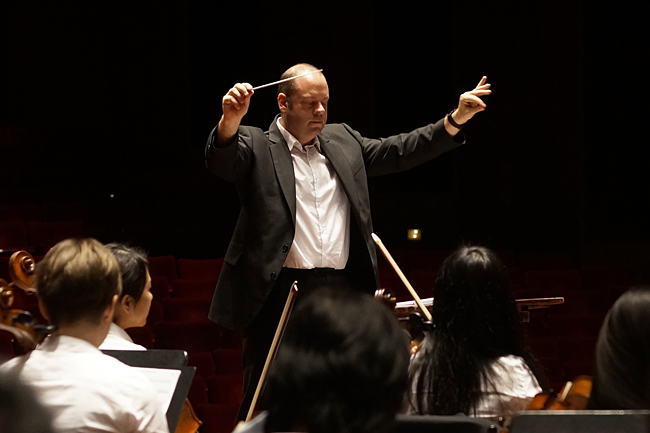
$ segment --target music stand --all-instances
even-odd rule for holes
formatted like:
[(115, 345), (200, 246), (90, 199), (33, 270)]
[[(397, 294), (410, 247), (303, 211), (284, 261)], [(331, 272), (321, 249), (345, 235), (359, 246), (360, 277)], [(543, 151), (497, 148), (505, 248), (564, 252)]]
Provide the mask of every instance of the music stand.
[(169, 430), (173, 432), (178, 422), (197, 367), (187, 367), (187, 353), (182, 350), (161, 350), (153, 349), (144, 351), (101, 350), (105, 354), (111, 356), (132, 367), (153, 368), (179, 370), (181, 373), (175, 388), (171, 402), (167, 410), (166, 414)]

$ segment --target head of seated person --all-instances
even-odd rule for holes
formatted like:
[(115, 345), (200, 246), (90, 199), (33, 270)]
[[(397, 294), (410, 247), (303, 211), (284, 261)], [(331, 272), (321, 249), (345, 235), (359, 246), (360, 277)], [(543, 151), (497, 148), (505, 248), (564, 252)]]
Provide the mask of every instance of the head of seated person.
[(594, 382), (588, 406), (590, 409), (627, 410), (650, 409), (650, 286), (639, 286), (630, 289), (618, 298), (607, 314), (599, 335), (596, 351)]
[(501, 362), (521, 363), (525, 374), (530, 373), (531, 397), (541, 390), (538, 384), (543, 378), (539, 367), (526, 343), (512, 289), (505, 268), (495, 253), (486, 248), (477, 246), (463, 246), (447, 257), (441, 268), (433, 290), (434, 302), (432, 313), (434, 329), (426, 337), (412, 361), (410, 369), (410, 405), (409, 412), (417, 414), (452, 415), (459, 413), (497, 418), (506, 415), (497, 407), (492, 415), (488, 415), (492, 408), (480, 409), (488, 392), (500, 394), (498, 381), (511, 370), (509, 365), (498, 368)]
[(57, 329), (57, 333), (83, 339), (98, 347), (104, 339), (112, 322), (115, 306), (121, 292), (122, 285), (119, 267), (115, 258), (102, 244), (93, 239), (67, 239), (55, 245), (36, 266), (36, 276), (35, 283), (41, 312)]
[(122, 280), (122, 291), (115, 309), (114, 323), (123, 329), (145, 326), (153, 297), (151, 290), (151, 280), (146, 253), (141, 249), (118, 243), (110, 243), (105, 246), (115, 257), (120, 269)]
[(387, 431), (402, 403), (407, 384), (408, 353), (408, 340), (393, 314), (384, 306), (367, 294), (325, 288), (310, 294), (293, 312), (268, 378), (267, 389), (270, 404), (266, 426), (266, 431), (303, 431), (311, 433), (383, 432)]

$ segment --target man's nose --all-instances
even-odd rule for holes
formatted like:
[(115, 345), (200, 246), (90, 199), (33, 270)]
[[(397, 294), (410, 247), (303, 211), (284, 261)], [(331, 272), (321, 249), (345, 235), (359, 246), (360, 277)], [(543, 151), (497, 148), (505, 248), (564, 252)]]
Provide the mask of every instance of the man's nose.
[(319, 102), (319, 104), (318, 102), (315, 109), (315, 113), (321, 114), (325, 112), (326, 112), (326, 110), (324, 104)]

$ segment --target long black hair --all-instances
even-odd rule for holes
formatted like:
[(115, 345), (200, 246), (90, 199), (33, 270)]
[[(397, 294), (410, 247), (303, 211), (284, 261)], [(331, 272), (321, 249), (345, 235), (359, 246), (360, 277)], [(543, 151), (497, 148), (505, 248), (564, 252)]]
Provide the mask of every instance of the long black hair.
[(418, 414), (452, 415), (461, 412), (469, 415), (475, 411), (482, 394), (482, 383), (492, 383), (491, 366), (498, 357), (513, 355), (523, 358), (541, 384), (545, 384), (541, 369), (526, 343), (510, 283), (505, 269), (496, 254), (487, 248), (476, 246), (463, 246), (450, 255), (444, 262), (434, 288), (434, 304), (432, 312), (434, 329), (426, 338), (412, 363), (410, 373), (411, 389), (416, 388), (416, 395), (410, 403)]
[(588, 405), (590, 409), (650, 409), (650, 286), (639, 286), (629, 290), (619, 297), (608, 313), (600, 332), (596, 350), (596, 365), (593, 388)]

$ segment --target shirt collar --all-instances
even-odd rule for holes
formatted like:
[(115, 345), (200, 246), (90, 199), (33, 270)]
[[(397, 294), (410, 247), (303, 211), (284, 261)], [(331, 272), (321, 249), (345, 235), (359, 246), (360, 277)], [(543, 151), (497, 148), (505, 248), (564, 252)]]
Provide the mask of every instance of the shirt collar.
[[(278, 117), (276, 122), (281, 134), (285, 140), (287, 144), (290, 151), (290, 153), (295, 145), (301, 150), (305, 150), (304, 149), (301, 143), (287, 130), (282, 126), (281, 121), (281, 117)], [(320, 143), (318, 137), (316, 137), (313, 144), (318, 150), (320, 153)]]

